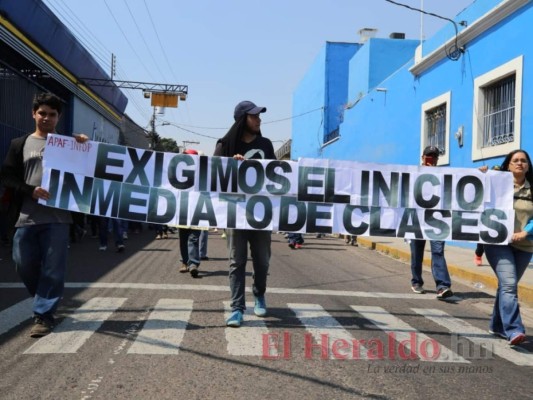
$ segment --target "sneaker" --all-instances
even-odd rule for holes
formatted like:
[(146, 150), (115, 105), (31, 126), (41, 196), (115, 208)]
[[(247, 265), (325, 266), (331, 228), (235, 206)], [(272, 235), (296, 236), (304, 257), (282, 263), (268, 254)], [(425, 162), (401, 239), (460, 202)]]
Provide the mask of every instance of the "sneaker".
[(508, 339), (507, 338), (505, 334), (501, 332), (495, 331), (489, 329), (488, 333), (494, 336), (497, 336), (504, 339)]
[(168, 233), (166, 232), (163, 233), (163, 238), (166, 239), (168, 239)]
[(302, 245), (297, 243), (297, 244), (294, 245), (294, 248), (297, 249), (301, 249), (302, 247)]
[(243, 320), (243, 312), (240, 310), (235, 310), (226, 321), (226, 325), (230, 327), (240, 327)]
[(510, 339), (509, 341), (509, 345), (513, 346), (518, 345), (522, 343), (526, 340), (526, 336), (524, 333), (518, 332), (516, 332), (512, 334)]
[(157, 234), (155, 239), (158, 240), (163, 238), (163, 235), (161, 234)]
[(418, 284), (416, 284), (411, 287), (411, 288), (414, 293), (420, 294), (424, 294), (426, 293), (422, 285)]
[(227, 236), (225, 232), (224, 231), (221, 235), (221, 238), (226, 238)]
[(117, 247), (117, 250), (115, 250), (119, 253), (120, 253), (124, 252), (125, 248), (125, 245), (121, 244), (120, 243)]
[(295, 249), (295, 243), (291, 242), (288, 244), (288, 247), (292, 248), (290, 249)]
[(40, 316), (35, 316), (34, 320), (34, 324), (30, 332), (30, 336), (33, 338), (39, 338), (48, 335), (52, 330), (54, 326), (53, 320), (47, 319)]
[(267, 313), (265, 297), (263, 296), (258, 296), (260, 297), (256, 297), (255, 301), (254, 310), (254, 314), (259, 317), (265, 317)]
[(99, 251), (106, 251), (107, 250), (107, 246), (103, 245), (105, 246), (100, 246), (99, 249)]
[(453, 293), (451, 289), (446, 287), (442, 288), (437, 291), (437, 299), (445, 299), (450, 297), (453, 296)]
[(209, 257), (207, 256), (203, 256), (199, 258), (202, 260), (209, 260)]
[(189, 272), (188, 266), (186, 264), (182, 264), (182, 265), (179, 271), (181, 273), (185, 273)]
[(198, 277), (199, 272), (198, 270), (199, 266), (195, 264), (190, 264), (189, 269), (189, 270), (191, 277), (196, 278)]
[(482, 264), (482, 257), (480, 256), (475, 255), (474, 258), (474, 264), (477, 266), (481, 266)]

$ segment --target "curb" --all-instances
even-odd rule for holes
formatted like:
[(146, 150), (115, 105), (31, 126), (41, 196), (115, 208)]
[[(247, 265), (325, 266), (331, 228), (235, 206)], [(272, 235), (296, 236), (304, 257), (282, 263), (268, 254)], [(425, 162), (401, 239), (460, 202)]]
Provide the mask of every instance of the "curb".
[[(454, 264), (448, 264), (448, 270), (451, 275), (460, 279), (472, 282), (478, 282), (495, 291), (499, 285), (496, 277), (476, 272)], [(410, 252), (403, 250), (384, 244), (375, 242), (368, 238), (359, 236), (357, 239), (359, 245), (369, 249), (378, 251), (392, 257), (406, 262), (410, 262)], [(523, 283), (519, 283), (518, 288), (518, 295), (521, 303), (526, 303), (529, 305), (533, 305), (533, 285)], [(423, 266), (425, 270), (430, 270), (431, 266), (431, 260), (428, 258), (424, 258)]]

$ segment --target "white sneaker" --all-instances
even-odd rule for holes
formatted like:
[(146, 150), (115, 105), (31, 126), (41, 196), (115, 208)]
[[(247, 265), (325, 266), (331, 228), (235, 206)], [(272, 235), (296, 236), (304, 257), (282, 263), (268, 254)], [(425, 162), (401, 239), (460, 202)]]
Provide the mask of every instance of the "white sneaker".
[(99, 249), (99, 251), (106, 251), (107, 250), (107, 246), (100, 246)]

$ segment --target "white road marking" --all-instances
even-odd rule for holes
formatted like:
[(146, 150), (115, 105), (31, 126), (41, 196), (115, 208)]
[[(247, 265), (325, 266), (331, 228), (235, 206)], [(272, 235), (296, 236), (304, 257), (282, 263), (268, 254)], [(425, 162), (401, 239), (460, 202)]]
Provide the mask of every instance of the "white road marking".
[(0, 312), (0, 336), (14, 327), (29, 319), (32, 315), (32, 309), (33, 299), (29, 298), (18, 303)]
[[(393, 336), (399, 345), (391, 349), (391, 345), (387, 338), (388, 351), (392, 351), (386, 359), (410, 359), (405, 357), (412, 353), (418, 357), (419, 361), (471, 363), (448, 348), (415, 329), (405, 322), (397, 317), (391, 314), (381, 307), (373, 306), (352, 305), (351, 308), (360, 314), (365, 318), (387, 333), (389, 338)], [(401, 350), (404, 346), (407, 351)]]
[[(368, 359), (368, 350), (357, 340), (334, 318), (318, 304), (289, 303), (288, 306), (312, 336), (316, 343), (311, 345), (305, 338), (304, 350), (307, 358), (316, 358), (320, 357), (326, 359), (338, 359), (346, 355), (348, 359)], [(349, 355), (344, 351), (337, 351), (335, 343), (340, 344), (346, 344), (349, 349)], [(318, 356), (317, 352), (321, 353)]]
[(101, 298), (97, 297), (89, 300), (67, 317), (56, 327), (52, 333), (40, 339), (33, 345), (24, 352), (24, 354), (75, 353), (116, 309), (117, 310), (127, 299), (125, 298)]
[[(243, 324), (239, 328), (225, 327), (225, 336), (227, 343), (227, 353), (234, 356), (263, 356), (263, 339), (269, 332), (263, 318), (258, 317), (253, 313), (254, 303), (247, 301)], [(224, 316), (224, 323), (231, 313), (231, 302), (223, 302), (225, 311)], [(273, 355), (277, 354), (272, 351), (270, 354)]]
[[(76, 289), (118, 289), (151, 290), (190, 291), (202, 291), (229, 292), (229, 286), (180, 284), (160, 284), (138, 283), (117, 283), (97, 282), (93, 283), (83, 282), (70, 282), (65, 284), (65, 288)], [(268, 294), (308, 295), (329, 296), (365, 298), (400, 299), (436, 300), (435, 295), (429, 293), (425, 294), (405, 293), (375, 292), (336, 290), (304, 289), (280, 288), (268, 287)], [(19, 288), (23, 287), (20, 283), (0, 283), (0, 289)], [(246, 292), (252, 292), (251, 287), (246, 287)]]
[[(492, 336), (488, 331), (480, 329), (472, 325), (461, 319), (456, 318), (443, 311), (436, 309), (423, 309), (413, 308), (412, 310), (426, 318), (445, 328), (454, 334), (467, 338), (470, 341), (484, 348), (488, 351), (487, 358), (492, 358), (492, 353), (517, 365), (526, 366), (533, 366), (533, 353), (519, 347), (511, 348), (506, 341), (500, 338)], [(464, 348), (467, 343), (463, 343)]]
[(185, 334), (186, 328), (192, 312), (193, 304), (193, 300), (189, 299), (160, 299), (140, 331), (132, 345), (127, 352), (129, 354), (178, 354), (180, 345)]

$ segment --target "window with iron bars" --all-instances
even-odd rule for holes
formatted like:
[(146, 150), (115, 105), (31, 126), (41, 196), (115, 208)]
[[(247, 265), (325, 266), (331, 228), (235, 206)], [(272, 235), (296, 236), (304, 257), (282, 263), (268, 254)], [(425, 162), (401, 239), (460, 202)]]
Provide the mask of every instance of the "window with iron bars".
[(515, 119), (515, 98), (516, 76), (512, 75), (483, 88), (482, 89), (483, 96), (482, 125), (482, 147), (496, 146), (514, 141)]
[(446, 113), (447, 111), (445, 103), (426, 111), (425, 110), (426, 130), (426, 145), (429, 145), (437, 147), (441, 156), (446, 154)]

